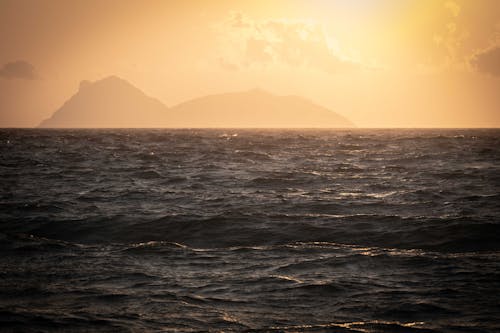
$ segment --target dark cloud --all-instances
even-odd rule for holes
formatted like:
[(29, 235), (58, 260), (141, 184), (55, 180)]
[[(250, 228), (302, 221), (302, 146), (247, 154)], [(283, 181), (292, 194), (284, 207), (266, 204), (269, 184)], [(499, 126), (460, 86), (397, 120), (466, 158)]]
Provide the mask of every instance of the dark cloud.
[(488, 49), (478, 53), (474, 56), (471, 62), (474, 68), (478, 71), (482, 73), (489, 74), (495, 76), (500, 77), (500, 45), (496, 46)]
[(7, 79), (18, 79), (33, 80), (37, 78), (34, 66), (30, 63), (22, 60), (17, 60), (19, 61), (15, 61), (7, 63), (0, 69), (0, 77)]

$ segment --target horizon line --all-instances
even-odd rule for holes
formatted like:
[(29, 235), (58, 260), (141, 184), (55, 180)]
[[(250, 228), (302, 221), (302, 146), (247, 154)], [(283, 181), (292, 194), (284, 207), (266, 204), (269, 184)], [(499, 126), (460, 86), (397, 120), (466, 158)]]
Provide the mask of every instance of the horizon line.
[(454, 126), (446, 127), (364, 127), (360, 126), (352, 127), (51, 127), (53, 128), (33, 126), (31, 127), (12, 126), (10, 127), (0, 127), (0, 130), (11, 129), (25, 129), (48, 130), (100, 130), (135, 129), (142, 130), (140, 129), (159, 130), (216, 130), (227, 129), (250, 130), (357, 130), (370, 129), (374, 130), (407, 129), (418, 129), (422, 130), (429, 129), (440, 129), (444, 130), (463, 129), (500, 129), (500, 126), (496, 127), (452, 127)]

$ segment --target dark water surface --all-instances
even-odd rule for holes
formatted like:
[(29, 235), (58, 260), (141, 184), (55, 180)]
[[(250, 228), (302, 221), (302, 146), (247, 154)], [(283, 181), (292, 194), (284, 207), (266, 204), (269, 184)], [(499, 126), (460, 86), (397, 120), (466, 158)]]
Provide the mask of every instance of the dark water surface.
[(500, 130), (322, 130), (0, 130), (0, 332), (195, 332), (500, 332)]

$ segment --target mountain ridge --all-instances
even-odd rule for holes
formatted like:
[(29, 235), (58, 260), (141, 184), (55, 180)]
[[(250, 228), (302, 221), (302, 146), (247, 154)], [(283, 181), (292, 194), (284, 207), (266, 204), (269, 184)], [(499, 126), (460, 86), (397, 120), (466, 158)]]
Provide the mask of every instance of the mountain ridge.
[(278, 96), (258, 88), (245, 91), (206, 95), (180, 103), (169, 108), (157, 99), (147, 95), (129, 82), (114, 75), (93, 82), (81, 81), (78, 91), (48, 118), (40, 123), (39, 128), (230, 128), (339, 128), (354, 127), (354, 124), (344, 117), (307, 99), (294, 95)]

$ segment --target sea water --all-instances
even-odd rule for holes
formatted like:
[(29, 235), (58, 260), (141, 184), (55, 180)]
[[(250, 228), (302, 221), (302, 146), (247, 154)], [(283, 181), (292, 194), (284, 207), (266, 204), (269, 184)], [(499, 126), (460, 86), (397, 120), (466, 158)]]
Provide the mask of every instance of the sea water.
[(8, 332), (242, 332), (498, 332), (500, 328), (500, 130), (52, 130), (26, 130), (4, 129), (0, 131), (0, 330)]

